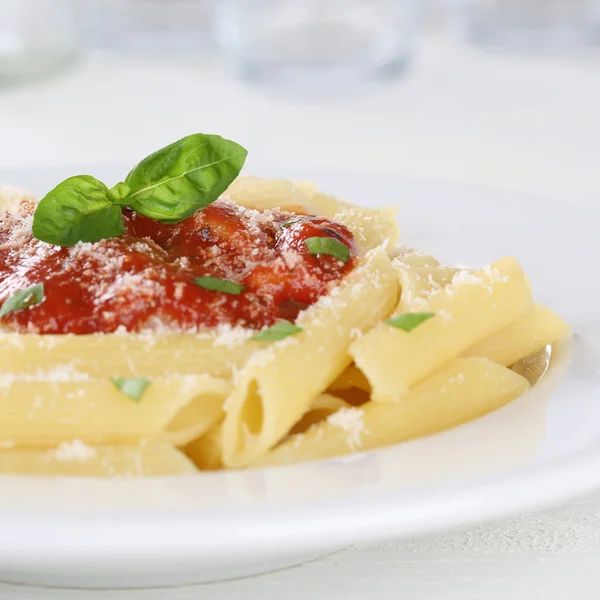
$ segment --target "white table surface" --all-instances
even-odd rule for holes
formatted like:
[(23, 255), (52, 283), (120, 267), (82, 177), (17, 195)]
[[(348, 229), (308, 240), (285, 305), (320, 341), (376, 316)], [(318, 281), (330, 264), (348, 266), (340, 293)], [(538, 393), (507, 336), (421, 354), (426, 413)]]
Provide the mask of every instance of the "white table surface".
[[(0, 169), (73, 165), (79, 172), (97, 165), (130, 164), (156, 148), (193, 131), (209, 131), (232, 137), (251, 150), (250, 165), (273, 165), (277, 170), (339, 168), (373, 172), (392, 172), (480, 183), (574, 203), (600, 206), (600, 48), (560, 57), (518, 56), (466, 48), (438, 34), (425, 37), (418, 59), (409, 76), (395, 82), (355, 87), (335, 93), (287, 91), (267, 86), (251, 86), (235, 80), (213, 57), (177, 63), (171, 60), (147, 62), (141, 59), (104, 56), (88, 57), (57, 78), (0, 92)], [(43, 599), (186, 600), (194, 598), (255, 600), (316, 598), (341, 599), (435, 598), (442, 600), (567, 599), (600, 599), (600, 496), (502, 523), (489, 524), (414, 541), (351, 549), (300, 567), (255, 578), (169, 591), (55, 591), (0, 584), (1, 599)]]

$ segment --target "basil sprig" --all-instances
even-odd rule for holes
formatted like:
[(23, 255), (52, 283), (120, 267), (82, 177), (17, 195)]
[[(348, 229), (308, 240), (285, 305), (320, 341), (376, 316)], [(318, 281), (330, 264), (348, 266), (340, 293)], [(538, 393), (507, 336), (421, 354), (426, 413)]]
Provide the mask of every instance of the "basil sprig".
[(140, 214), (167, 224), (180, 222), (215, 201), (237, 177), (245, 162), (247, 151), (236, 143), (215, 135), (195, 134), (184, 138), (152, 154), (143, 160), (127, 175), (126, 180), (109, 189), (100, 181), (88, 175), (71, 177), (58, 185), (39, 202), (33, 219), (33, 235), (39, 240), (61, 246), (71, 246), (79, 242), (94, 242), (102, 239), (120, 236), (125, 230), (121, 212), (123, 206), (128, 206)]
[(44, 298), (44, 283), (38, 283), (17, 292), (3, 302), (0, 308), (0, 318), (1, 318), (19, 310), (35, 306), (43, 302)]
[(406, 332), (410, 332), (411, 331), (426, 321), (434, 317), (435, 313), (426, 312), (428, 313), (403, 313), (386, 320), (385, 323), (400, 329)]

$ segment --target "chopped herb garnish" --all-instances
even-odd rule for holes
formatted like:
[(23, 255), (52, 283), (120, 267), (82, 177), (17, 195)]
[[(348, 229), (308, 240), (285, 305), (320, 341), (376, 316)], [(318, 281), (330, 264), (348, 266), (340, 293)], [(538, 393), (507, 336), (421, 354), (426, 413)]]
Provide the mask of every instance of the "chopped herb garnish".
[(204, 276), (202, 277), (197, 277), (193, 280), (195, 284), (208, 290), (221, 292), (233, 295), (239, 295), (245, 288), (245, 287), (230, 280), (218, 278), (219, 277)]
[(125, 395), (137, 402), (141, 400), (145, 391), (150, 384), (150, 380), (143, 378), (112, 378), (112, 382), (115, 387)]
[(0, 318), (1, 318), (14, 312), (40, 304), (44, 299), (44, 283), (37, 283), (23, 290), (17, 292), (7, 299), (4, 302), (0, 308)]
[(305, 221), (306, 219), (305, 217), (301, 216), (296, 216), (282, 223), (281, 222), (281, 227), (286, 228), (290, 226), (295, 223)]
[(395, 316), (385, 321), (386, 324), (390, 325), (403, 330), (407, 332), (411, 331), (426, 321), (434, 317), (436, 313), (404, 313)]
[(262, 330), (251, 338), (252, 339), (258, 341), (275, 341), (283, 339), (289, 336), (304, 331), (301, 327), (295, 325), (288, 321), (279, 321), (272, 326)]
[(312, 237), (305, 240), (305, 243), (310, 253), (316, 255), (321, 255), (321, 254), (334, 256), (336, 258), (345, 263), (350, 259), (350, 251), (347, 245), (333, 238), (325, 237)]

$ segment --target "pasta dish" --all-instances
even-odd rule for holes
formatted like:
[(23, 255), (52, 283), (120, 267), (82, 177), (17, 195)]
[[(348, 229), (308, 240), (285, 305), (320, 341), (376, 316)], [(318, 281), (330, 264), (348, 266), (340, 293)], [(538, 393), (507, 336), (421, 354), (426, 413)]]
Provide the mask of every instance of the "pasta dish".
[(515, 258), (505, 257), (479, 269), (445, 267), (429, 254), (401, 246), (395, 210), (363, 208), (322, 193), (311, 183), (239, 177), (246, 154), (244, 148), (217, 136), (194, 134), (148, 156), (112, 189), (88, 175), (71, 177), (39, 200), (15, 188), (0, 186), (0, 460), (0, 473), (103, 476), (174, 475), (209, 470), (281, 465), (368, 450), (426, 436), (478, 418), (524, 394), (532, 385), (520, 366), (569, 334), (569, 328), (557, 314), (534, 302), (528, 278)]

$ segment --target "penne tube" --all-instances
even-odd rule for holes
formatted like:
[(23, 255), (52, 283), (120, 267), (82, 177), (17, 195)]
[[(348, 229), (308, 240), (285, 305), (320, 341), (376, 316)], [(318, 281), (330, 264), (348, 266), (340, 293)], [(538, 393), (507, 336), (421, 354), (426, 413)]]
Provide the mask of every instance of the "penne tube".
[(222, 423), (219, 423), (214, 426), (202, 436), (186, 445), (182, 450), (193, 462), (199, 470), (217, 470), (223, 468), (222, 455)]
[(333, 220), (343, 224), (353, 232), (359, 253), (362, 257), (369, 251), (381, 245), (391, 248), (396, 244), (399, 238), (399, 229), (396, 217), (397, 210), (393, 208), (377, 210), (360, 207), (348, 207), (333, 216)]
[(326, 419), (333, 413), (342, 408), (351, 406), (340, 398), (330, 394), (322, 394), (313, 400), (310, 408), (294, 426), (290, 430), (290, 434), (302, 433), (315, 424)]
[(0, 332), (0, 373), (25, 374), (44, 372), (54, 369), (57, 364), (68, 364), (93, 378), (126, 377), (165, 377), (173, 375), (205, 374), (221, 378), (230, 377), (234, 371), (242, 367), (257, 345), (248, 340), (254, 332), (250, 330), (226, 328), (219, 332), (200, 334), (146, 334), (37, 335)]
[(427, 302), (427, 298), (433, 293), (438, 293), (445, 286), (450, 284), (460, 270), (448, 267), (407, 267), (402, 264), (396, 263), (401, 291), (400, 300), (396, 312), (401, 313), (416, 310), (421, 306)]
[[(71, 371), (65, 372), (62, 380), (37, 380), (0, 377), (0, 407), (3, 417), (0, 423), (0, 447), (35, 445), (51, 445), (75, 439), (94, 444), (134, 443), (143, 438), (156, 441), (175, 439), (181, 444), (193, 438), (199, 428), (191, 418), (183, 419), (178, 413), (206, 394), (213, 401), (207, 405), (211, 423), (221, 415), (222, 401), (228, 389), (227, 382), (206, 376), (189, 376), (153, 379), (139, 399), (135, 400), (116, 388), (110, 380), (92, 380)], [(194, 411), (181, 413), (190, 417), (208, 420), (196, 406)], [(217, 407), (213, 399), (220, 394), (220, 402)]]
[(409, 247), (402, 247), (397, 249), (392, 253), (394, 266), (402, 266), (415, 268), (418, 267), (436, 267), (440, 266), (440, 262), (436, 258), (429, 254)]
[(226, 415), (223, 426), (223, 463), (229, 467), (244, 466), (265, 452), (287, 434), (290, 429), (309, 409), (313, 400), (350, 365), (350, 359), (347, 352), (352, 336), (360, 335), (388, 314), (397, 301), (397, 280), (389, 259), (383, 247), (370, 252), (355, 269), (327, 296), (322, 298), (300, 315), (298, 323), (304, 331), (267, 346), (252, 357), (240, 372), (234, 384), (234, 391), (225, 404)]
[(319, 192), (314, 185), (311, 191), (306, 183), (301, 181), (300, 186), (310, 199), (313, 212), (312, 214), (321, 215), (334, 219), (335, 215), (352, 207), (352, 205), (333, 196)]
[(350, 353), (357, 367), (361, 369), (369, 381), (373, 391), (372, 399), (377, 402), (396, 402), (416, 383), (475, 344), (496, 333), (532, 311), (533, 305), (529, 284), (518, 262), (512, 258), (504, 258), (474, 274), (461, 272), (453, 279), (452, 283), (433, 294), (419, 306), (418, 312), (435, 314), (412, 331), (405, 331), (386, 323), (380, 323), (366, 335), (354, 342), (350, 348)]
[(291, 210), (296, 212), (308, 214), (324, 214), (319, 212), (318, 206), (312, 202), (312, 198), (304, 190), (310, 191), (306, 184), (296, 185), (291, 181), (283, 179), (266, 179), (254, 177), (238, 177), (229, 187), (225, 195), (239, 205), (258, 210), (273, 209)]
[(470, 347), (462, 355), (466, 357), (484, 357), (503, 365), (508, 366), (540, 351), (546, 346), (569, 336), (570, 328), (561, 317), (551, 310), (537, 304), (532, 313), (523, 317), (494, 335)]
[(334, 381), (330, 385), (329, 389), (333, 392), (355, 388), (370, 393), (371, 389), (368, 381), (361, 370), (354, 365), (351, 365)]
[(182, 475), (198, 473), (196, 467), (183, 453), (166, 444), (99, 446), (87, 446), (78, 440), (63, 443), (54, 448), (29, 448), (9, 450), (0, 450), (0, 474), (9, 474), (68, 477), (72, 476), (87, 477), (137, 477)]
[(336, 457), (354, 452), (381, 447), (436, 433), (473, 420), (501, 407), (527, 391), (530, 386), (526, 379), (506, 368), (485, 359), (454, 359), (409, 391), (399, 402), (392, 404), (371, 402), (359, 408), (343, 409), (304, 433), (291, 436), (269, 452), (259, 457), (253, 462), (253, 466), (281, 465), (322, 458)]
[(176, 446), (182, 446), (206, 434), (210, 429), (221, 421), (224, 415), (223, 407), (225, 398), (232, 389), (229, 381), (209, 379), (201, 394), (196, 396), (192, 401), (185, 406), (166, 424), (161, 433), (160, 438), (165, 441)]

